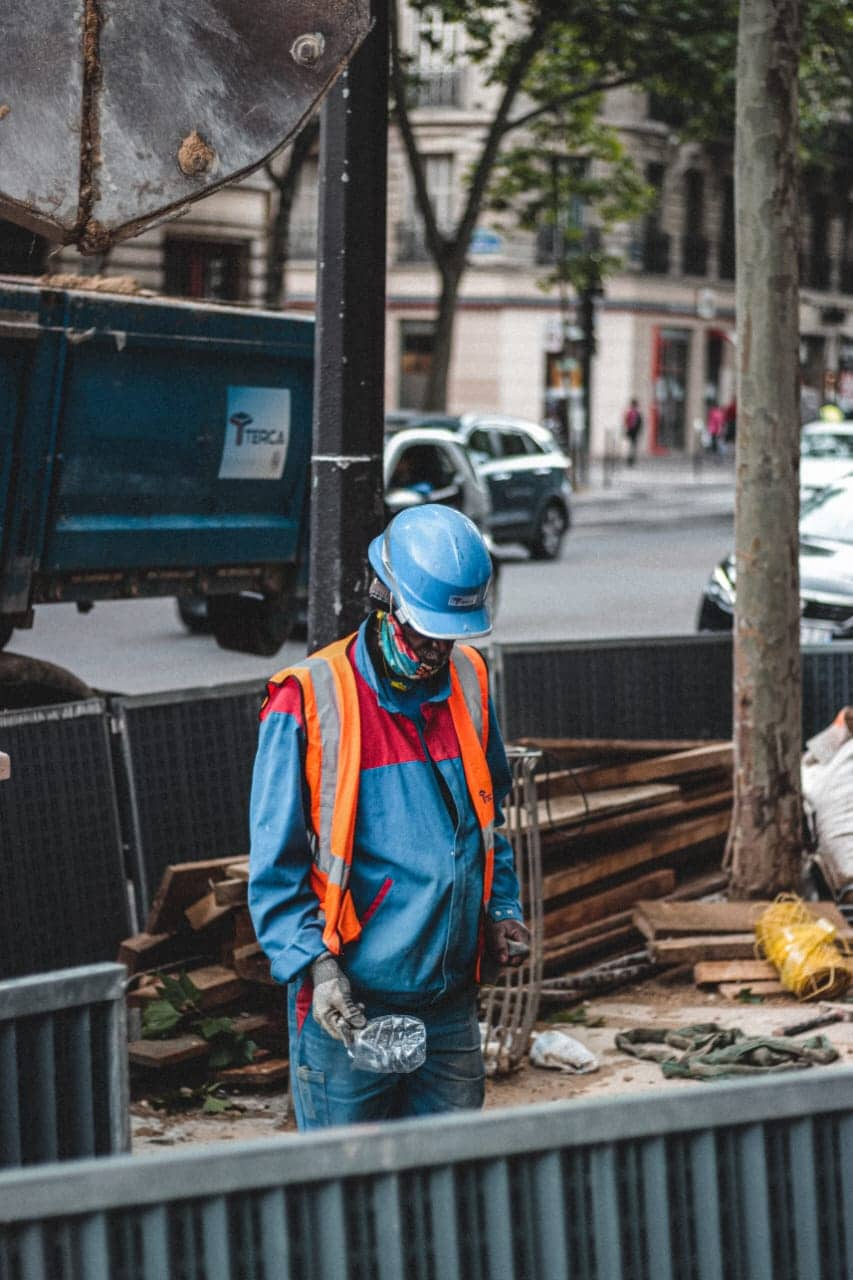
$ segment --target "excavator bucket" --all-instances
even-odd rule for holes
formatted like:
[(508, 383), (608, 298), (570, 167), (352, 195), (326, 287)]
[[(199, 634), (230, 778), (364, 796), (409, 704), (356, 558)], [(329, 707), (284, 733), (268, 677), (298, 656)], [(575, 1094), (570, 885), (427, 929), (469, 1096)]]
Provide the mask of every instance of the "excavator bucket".
[(298, 132), (359, 46), (369, 27), (369, 0), (104, 0), (3, 0), (0, 9), (0, 215), (56, 241), (76, 244), (84, 252), (99, 253), (259, 167)]

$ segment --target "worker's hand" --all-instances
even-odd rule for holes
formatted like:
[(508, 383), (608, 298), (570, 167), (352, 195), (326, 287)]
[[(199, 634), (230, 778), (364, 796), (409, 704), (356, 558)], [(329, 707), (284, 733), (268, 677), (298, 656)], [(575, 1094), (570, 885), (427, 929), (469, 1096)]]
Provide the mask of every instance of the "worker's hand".
[(519, 967), (530, 953), (530, 933), (522, 922), (512, 919), (505, 919), (498, 921), (487, 920), (485, 927), (485, 947), (487, 955), (500, 966)]
[(353, 999), (350, 984), (334, 958), (327, 951), (311, 964), (311, 974), (314, 986), (312, 1008), (314, 1018), (329, 1035), (347, 1044), (352, 1042), (353, 1031), (367, 1025), (363, 1010)]

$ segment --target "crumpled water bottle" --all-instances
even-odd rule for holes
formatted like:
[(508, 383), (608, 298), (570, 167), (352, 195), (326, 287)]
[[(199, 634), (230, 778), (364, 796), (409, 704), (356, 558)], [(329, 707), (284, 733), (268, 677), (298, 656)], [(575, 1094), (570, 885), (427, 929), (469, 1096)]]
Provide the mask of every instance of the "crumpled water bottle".
[(420, 1067), (426, 1060), (426, 1028), (422, 1020), (411, 1015), (389, 1014), (372, 1019), (365, 1027), (354, 1032), (351, 1044), (347, 1044), (347, 1052), (355, 1068), (379, 1073), (409, 1073)]

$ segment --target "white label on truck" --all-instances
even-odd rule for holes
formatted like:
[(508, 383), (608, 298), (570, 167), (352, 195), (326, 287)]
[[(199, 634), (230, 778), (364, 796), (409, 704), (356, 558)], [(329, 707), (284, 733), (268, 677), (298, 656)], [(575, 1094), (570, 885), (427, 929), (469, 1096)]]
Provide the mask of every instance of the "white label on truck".
[(224, 443), (218, 479), (279, 480), (283, 474), (290, 431), (290, 393), (289, 389), (261, 387), (228, 387)]

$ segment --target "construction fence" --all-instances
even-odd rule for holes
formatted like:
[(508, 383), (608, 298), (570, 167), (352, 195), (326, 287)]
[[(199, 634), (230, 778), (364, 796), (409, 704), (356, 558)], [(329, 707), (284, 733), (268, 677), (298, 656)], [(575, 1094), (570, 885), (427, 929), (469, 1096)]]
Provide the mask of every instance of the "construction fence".
[[(4, 888), (0, 898), (0, 979), (115, 959), (120, 941), (141, 926), (165, 867), (172, 862), (247, 855), (249, 792), (262, 684), (248, 683), (132, 697), (99, 698), (52, 707), (0, 714), (0, 748), (11, 757), (11, 777), (0, 786), (0, 848), (11, 853), (4, 863)], [(731, 734), (731, 637), (703, 636), (626, 641), (492, 646), (492, 668), (499, 712), (507, 741), (523, 737), (728, 738)], [(804, 739), (828, 724), (841, 706), (853, 703), (853, 644), (840, 643), (803, 651)]]
[(6, 1280), (289, 1280), (706, 1280), (848, 1280), (853, 1271), (853, 1069), (829, 1067), (760, 1080), (672, 1086), (651, 1094), (553, 1104), (355, 1128), (143, 1158), (121, 1157), (0, 1174), (0, 1278)]

